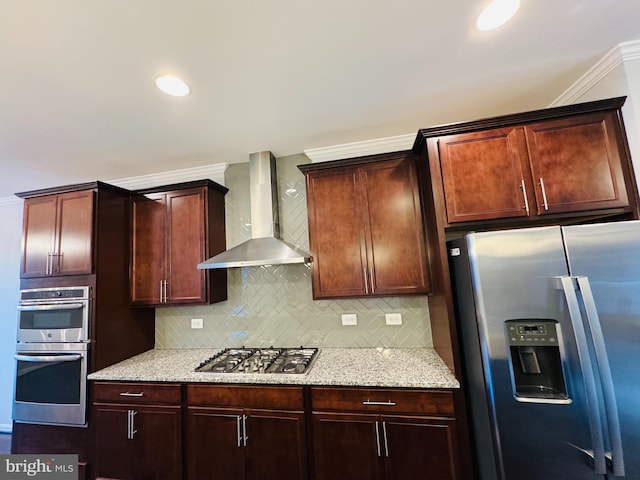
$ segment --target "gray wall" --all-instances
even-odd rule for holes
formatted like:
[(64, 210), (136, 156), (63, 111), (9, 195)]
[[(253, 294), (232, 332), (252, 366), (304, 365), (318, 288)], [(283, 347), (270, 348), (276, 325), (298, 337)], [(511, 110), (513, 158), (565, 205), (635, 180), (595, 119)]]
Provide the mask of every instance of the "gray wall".
[(11, 405), (14, 386), (14, 362), (13, 355), (15, 350), (17, 317), (16, 307), (18, 303), (20, 250), (22, 226), (22, 201), (10, 199), (0, 199), (0, 217), (2, 224), (0, 239), (0, 431), (11, 431)]
[[(378, 299), (312, 300), (310, 267), (306, 265), (283, 265), (279, 266), (236, 268), (228, 270), (229, 300), (211, 306), (189, 307), (165, 307), (156, 309), (156, 348), (174, 348), (285, 345), (335, 346), (356, 347), (422, 347), (431, 345), (431, 339), (426, 296), (393, 297)], [(282, 238), (308, 252), (308, 239), (304, 175), (298, 170), (297, 165), (310, 162), (304, 154), (277, 158), (278, 180)], [(250, 219), (248, 163), (231, 165), (226, 169), (225, 184), (230, 190), (226, 197), (227, 233), (227, 246), (232, 247), (250, 238)], [(402, 326), (386, 326), (384, 313), (402, 313), (403, 322)], [(358, 326), (341, 326), (341, 313), (356, 313), (358, 318)], [(204, 329), (190, 329), (191, 318), (203, 318)]]

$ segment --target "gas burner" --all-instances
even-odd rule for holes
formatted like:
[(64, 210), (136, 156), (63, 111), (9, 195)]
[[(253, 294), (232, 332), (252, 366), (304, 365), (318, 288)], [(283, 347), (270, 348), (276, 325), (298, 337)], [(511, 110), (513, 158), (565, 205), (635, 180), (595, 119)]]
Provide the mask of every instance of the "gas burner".
[(276, 348), (272, 347), (259, 349), (241, 347), (243, 348), (228, 348), (202, 362), (196, 369), (197, 372), (226, 373), (275, 373), (296, 374), (307, 373), (316, 357), (319, 349), (302, 347), (296, 348)]

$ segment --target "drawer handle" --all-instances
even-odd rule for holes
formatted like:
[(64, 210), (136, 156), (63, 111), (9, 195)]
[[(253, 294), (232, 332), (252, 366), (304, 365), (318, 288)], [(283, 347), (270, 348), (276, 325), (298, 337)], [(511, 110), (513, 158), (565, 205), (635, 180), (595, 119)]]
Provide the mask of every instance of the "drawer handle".
[(142, 397), (144, 396), (144, 392), (135, 393), (131, 392), (122, 392), (118, 395), (126, 397)]
[(396, 406), (396, 403), (389, 400), (390, 401), (372, 401), (368, 400), (362, 402), (363, 405), (376, 406)]

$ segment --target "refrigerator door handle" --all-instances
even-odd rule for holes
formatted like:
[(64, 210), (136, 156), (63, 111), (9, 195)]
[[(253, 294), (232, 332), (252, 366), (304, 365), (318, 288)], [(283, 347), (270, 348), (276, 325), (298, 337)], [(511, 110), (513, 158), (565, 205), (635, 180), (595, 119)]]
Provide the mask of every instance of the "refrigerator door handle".
[(609, 429), (609, 437), (611, 448), (613, 471), (614, 476), (624, 476), (625, 472), (620, 424), (612, 374), (603, 334), (595, 302), (588, 277), (576, 277), (582, 295), (587, 319), (591, 333), (596, 358), (599, 368), (607, 422)]
[(560, 280), (567, 304), (577, 346), (579, 361), (587, 398), (587, 407), (589, 411), (589, 420), (593, 447), (594, 469), (597, 474), (607, 474), (604, 444), (604, 437), (597, 390), (594, 376), (594, 372), (589, 351), (585, 329), (583, 323), (572, 277), (562, 276)]

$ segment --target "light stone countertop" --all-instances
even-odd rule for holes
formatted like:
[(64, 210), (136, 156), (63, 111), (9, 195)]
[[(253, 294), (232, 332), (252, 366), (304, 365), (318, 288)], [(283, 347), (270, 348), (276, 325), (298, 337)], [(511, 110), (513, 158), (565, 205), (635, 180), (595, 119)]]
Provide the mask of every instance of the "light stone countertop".
[(184, 382), (266, 384), (357, 386), (425, 388), (459, 388), (460, 384), (433, 348), (321, 348), (310, 371), (306, 374), (269, 374), (217, 373), (195, 372), (194, 369), (202, 362), (220, 351), (220, 349), (197, 348), (199, 349), (154, 349), (88, 375), (88, 380), (163, 382)]

